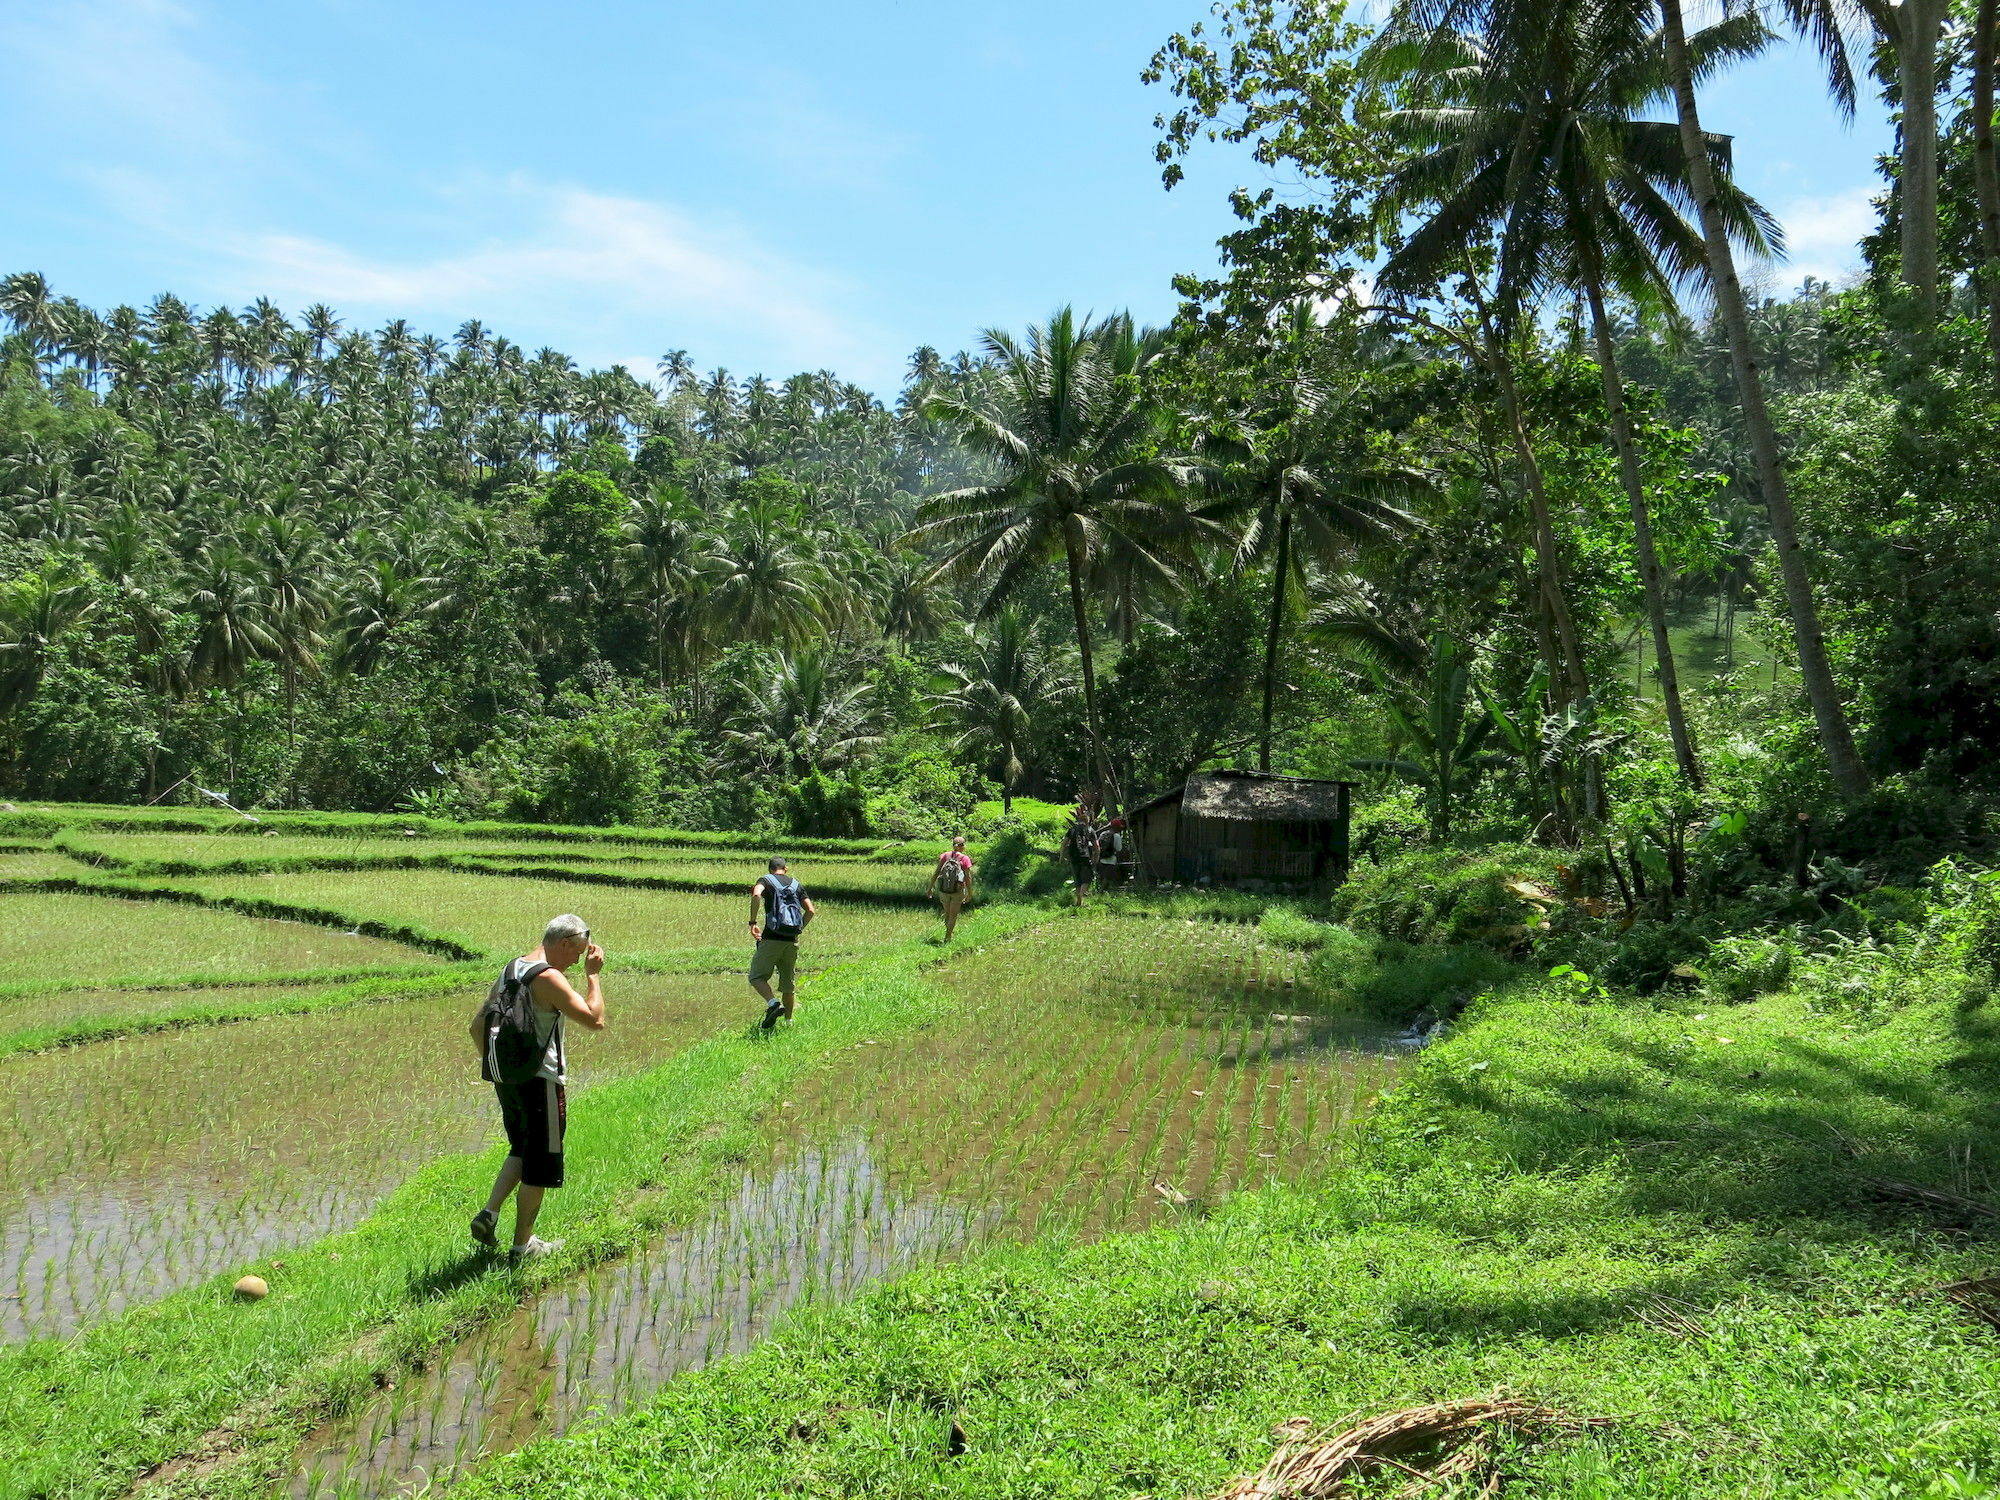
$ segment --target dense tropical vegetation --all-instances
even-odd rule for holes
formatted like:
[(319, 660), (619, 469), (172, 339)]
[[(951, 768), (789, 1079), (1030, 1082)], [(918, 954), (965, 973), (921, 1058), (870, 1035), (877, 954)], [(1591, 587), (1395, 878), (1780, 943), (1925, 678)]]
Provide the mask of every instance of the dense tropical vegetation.
[[(1992, 575), (2000, 211), (1991, 132), (1992, 16), (1923, 5), (1841, 12), (1806, 1), (1695, 25), (1674, 5), (1521, 6), (1508, 0), (1411, 0), (1372, 33), (1334, 7), (1234, 0), (1160, 50), (1147, 75), (1179, 100), (1160, 122), (1168, 186), (1198, 138), (1236, 142), (1294, 186), (1241, 195), (1219, 278), (1183, 281), (1183, 313), (1163, 330), (1067, 312), (949, 359), (921, 348), (892, 403), (822, 372), (745, 380), (668, 353), (652, 380), (522, 349), (474, 321), (450, 336), (348, 327), (331, 308), (85, 307), (33, 272), (5, 278), (0, 376), (0, 781), (15, 796), (360, 809), (839, 834), (932, 832), (1015, 794), (1132, 801), (1208, 763), (1362, 778), (1371, 849), (1447, 839), (1528, 842), (1605, 866), (1682, 868), (1693, 837), (1714, 860), (1788, 860), (1798, 819), (1815, 819), (1810, 858), (1871, 856), (1905, 835), (1933, 854), (1986, 839), (2000, 634)], [(1819, 49), (1836, 105), (1851, 102), (1869, 60), (1903, 123), (1861, 279), (1777, 297), (1746, 292), (1737, 262), (1779, 249), (1780, 226), (1732, 181), (1729, 143), (1702, 130), (1701, 88), (1790, 29)]]

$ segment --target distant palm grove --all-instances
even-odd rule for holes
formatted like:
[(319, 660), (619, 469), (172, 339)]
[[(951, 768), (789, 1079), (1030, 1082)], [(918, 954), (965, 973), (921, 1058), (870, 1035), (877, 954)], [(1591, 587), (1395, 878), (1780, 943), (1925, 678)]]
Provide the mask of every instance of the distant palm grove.
[[(902, 391), (883, 398), (825, 371), (747, 379), (668, 352), (653, 371), (587, 370), (470, 321), (447, 337), (313, 307), (84, 306), (34, 271), (5, 277), (0, 355), (0, 790), (14, 797), (418, 811), (442, 815), (895, 836), (940, 833), (1020, 796), (1126, 805), (1216, 764), (1361, 781), (1360, 850), (1506, 838), (1606, 854), (1619, 881), (1686, 891), (1693, 859), (1785, 850), (1795, 821), (1820, 818), (1820, 851), (1988, 841), (2000, 713), (2000, 170), (1993, 145), (1995, 5), (1919, 0), (1683, 17), (1682, 6), (1410, 0), (1372, 30), (1327, 7), (1235, 0), (1161, 49), (1147, 76), (1172, 96), (1158, 152), (1171, 188), (1196, 141), (1236, 143), (1296, 189), (1241, 193), (1220, 276), (1180, 282), (1181, 313), (1159, 330), (1066, 310), (953, 355), (917, 349)], [(1778, 40), (1788, 27), (1818, 51), (1835, 102), (1883, 86), (1901, 122), (1861, 277), (1770, 296), (1750, 273), (1782, 249), (1779, 225), (1733, 181), (1730, 143), (1703, 130), (1701, 87)]]

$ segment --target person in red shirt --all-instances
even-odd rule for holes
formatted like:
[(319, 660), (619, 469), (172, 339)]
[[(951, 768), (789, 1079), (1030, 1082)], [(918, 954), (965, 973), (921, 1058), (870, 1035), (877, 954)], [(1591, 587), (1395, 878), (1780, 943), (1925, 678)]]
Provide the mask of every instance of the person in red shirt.
[(961, 835), (953, 837), (951, 849), (941, 855), (930, 880), (927, 894), (940, 902), (945, 924), (944, 941), (951, 941), (960, 911), (971, 903), (973, 891), (973, 863), (966, 851), (966, 838)]

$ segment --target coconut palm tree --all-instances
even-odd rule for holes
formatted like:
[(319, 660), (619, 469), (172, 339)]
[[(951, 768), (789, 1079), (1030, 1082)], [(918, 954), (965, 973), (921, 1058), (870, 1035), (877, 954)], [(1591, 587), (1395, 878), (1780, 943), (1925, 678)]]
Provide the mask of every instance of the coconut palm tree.
[[(1455, 46), (1451, 32), (1477, 32), (1496, 65), (1533, 70), (1550, 15), (1559, 10), (1606, 8), (1626, 10), (1648, 25), (1657, 13), (1668, 81), (1675, 105), (1689, 196), (1697, 207), (1714, 306), (1727, 337), (1743, 426), (1767, 512), (1806, 693), (1834, 784), (1845, 797), (1860, 796), (1871, 780), (1858, 755), (1827, 650), (1826, 639), (1769, 408), (1735, 256), (1725, 174), (1719, 171), (1710, 135), (1702, 128), (1697, 89), (1702, 74), (1688, 37), (1682, 0), (1642, 0), (1580, 0), (1576, 6), (1552, 7), (1538, 0), (1406, 0), (1404, 15), (1414, 25)], [(1826, 33), (1810, 0), (1782, 0), (1789, 15), (1826, 49)]]
[(969, 625), (962, 626), (957, 661), (942, 668), (952, 685), (931, 699), (934, 708), (958, 731), (956, 746), (975, 752), (998, 769), (1004, 811), (1011, 812), (1011, 798), (1027, 770), (1022, 754), (1037, 714), (1060, 705), (1073, 689), (1067, 660), (1043, 647), (1014, 609), (1003, 608), (993, 617), (990, 630), (982, 632)]
[(96, 603), (90, 587), (71, 562), (55, 559), (0, 586), (0, 714), (11, 714), (29, 702), (39, 689), (50, 655), (65, 634), (90, 613)]
[[(1620, 6), (1582, 6), (1549, 9), (1533, 50), (1501, 64), (1477, 36), (1460, 33), (1408, 38), (1392, 31), (1378, 50), (1378, 67), (1421, 65), (1423, 72), (1403, 79), (1410, 104), (1390, 115), (1391, 134), (1411, 153), (1394, 174), (1389, 197), (1398, 206), (1427, 216), (1383, 267), (1382, 284), (1417, 289), (1434, 282), (1456, 265), (1468, 236), (1498, 235), (1497, 299), (1503, 317), (1516, 324), (1545, 289), (1581, 292), (1588, 309), (1612, 441), (1631, 518), (1644, 602), (1676, 761), (1690, 785), (1701, 785), (1700, 766), (1683, 707), (1668, 623), (1665, 579), (1655, 542), (1639, 449), (1625, 396), (1605, 294), (1614, 289), (1636, 305), (1672, 306), (1673, 295), (1706, 267), (1701, 237), (1682, 211), (1688, 190), (1677, 126), (1635, 118), (1667, 85), (1663, 42)], [(1756, 14), (1743, 12), (1699, 33), (1690, 44), (1701, 72), (1763, 49), (1771, 37)], [(1776, 227), (1764, 210), (1729, 184), (1724, 205), (1734, 239), (1754, 250), (1768, 252)], [(1709, 142), (1710, 153), (1726, 160), (1727, 142)]]
[(1090, 324), (1065, 307), (1021, 340), (995, 329), (982, 336), (991, 372), (971, 390), (940, 392), (925, 403), (925, 414), (949, 425), (1001, 471), (996, 481), (935, 495), (920, 508), (912, 540), (942, 547), (935, 571), (970, 579), (984, 594), (988, 613), (998, 608), (1040, 567), (1058, 557), (1065, 566), (1082, 679), (1086, 724), (1097, 775), (1109, 792), (1113, 781), (1098, 716), (1094, 655), (1084, 580), (1114, 544), (1156, 561), (1163, 571), (1187, 567), (1197, 542), (1219, 536), (1221, 528), (1189, 511), (1180, 498), (1199, 467), (1193, 459), (1164, 453), (1164, 412), (1146, 389), (1145, 376), (1159, 344), (1119, 315)]
[(704, 631), (716, 638), (754, 641), (788, 647), (800, 647), (821, 633), (829, 591), (828, 580), (801, 528), (798, 511), (782, 506), (744, 506), (728, 516), (709, 540), (696, 565), (703, 595), (699, 614)]
[(842, 681), (831, 656), (824, 649), (809, 647), (778, 659), (745, 708), (724, 731), (724, 739), (741, 748), (762, 767), (792, 780), (814, 771), (838, 772), (857, 756), (879, 743), (872, 685), (864, 680)]
[[(1270, 772), (1276, 683), (1286, 617), (1293, 602), (1305, 596), (1308, 567), (1337, 568), (1361, 546), (1415, 530), (1420, 523), (1406, 507), (1435, 490), (1431, 475), (1374, 451), (1342, 420), (1343, 396), (1322, 380), (1301, 372), (1278, 383), (1269, 400), (1240, 425), (1220, 437), (1218, 453), (1225, 460), (1210, 513), (1227, 517), (1238, 527), (1237, 560), (1239, 567), (1269, 561), (1272, 577), (1262, 672), (1258, 769)], [(1307, 309), (1295, 312), (1294, 340), (1312, 337)]]
[(699, 513), (683, 490), (669, 486), (636, 502), (620, 526), (623, 537), (622, 559), (628, 575), (644, 601), (652, 634), (656, 686), (665, 690), (670, 658), (686, 663), (693, 654), (692, 630), (701, 541)]

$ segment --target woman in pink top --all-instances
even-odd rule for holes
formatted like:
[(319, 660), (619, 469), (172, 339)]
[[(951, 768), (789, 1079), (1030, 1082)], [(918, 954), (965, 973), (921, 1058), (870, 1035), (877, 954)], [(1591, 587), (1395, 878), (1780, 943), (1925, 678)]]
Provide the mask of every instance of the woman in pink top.
[(972, 900), (973, 864), (966, 850), (966, 839), (962, 835), (953, 837), (951, 849), (941, 855), (931, 877), (927, 893), (940, 901), (945, 924), (945, 941), (951, 941), (960, 912)]

